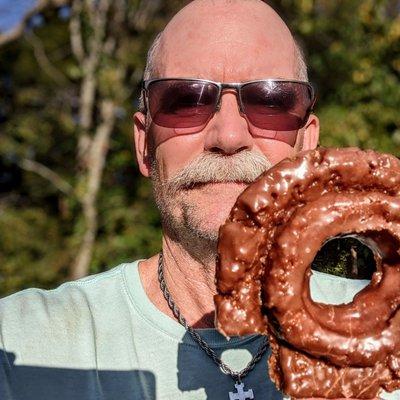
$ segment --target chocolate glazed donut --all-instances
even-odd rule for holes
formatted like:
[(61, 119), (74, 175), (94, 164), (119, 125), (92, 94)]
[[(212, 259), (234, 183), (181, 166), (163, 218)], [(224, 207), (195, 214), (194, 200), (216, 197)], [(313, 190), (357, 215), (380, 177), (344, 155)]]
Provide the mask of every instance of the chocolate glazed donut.
[[(280, 390), (294, 397), (357, 398), (374, 398), (381, 390), (392, 391), (400, 387), (400, 161), (393, 156), (355, 149), (326, 149), (320, 148), (283, 161), (268, 171), (240, 195), (227, 221), (221, 228), (218, 248), (216, 309), (218, 329), (227, 336), (261, 333), (269, 336), (272, 352), (269, 362), (271, 376)], [(357, 294), (351, 303), (336, 305), (318, 303), (311, 299), (309, 282), (311, 274), (310, 266), (319, 250), (328, 239), (347, 235), (356, 235), (373, 249), (377, 267), (369, 285)]]

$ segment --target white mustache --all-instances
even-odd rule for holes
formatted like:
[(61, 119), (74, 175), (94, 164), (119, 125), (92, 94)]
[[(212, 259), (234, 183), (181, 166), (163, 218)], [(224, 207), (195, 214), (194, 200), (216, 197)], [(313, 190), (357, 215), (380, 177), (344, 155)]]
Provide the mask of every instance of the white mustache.
[(254, 182), (260, 175), (271, 167), (272, 163), (262, 154), (253, 152), (249, 150), (245, 150), (232, 155), (223, 155), (216, 153), (203, 153), (169, 180), (163, 184), (167, 189), (175, 191), (182, 189), (188, 189), (199, 183), (233, 182), (250, 183)]

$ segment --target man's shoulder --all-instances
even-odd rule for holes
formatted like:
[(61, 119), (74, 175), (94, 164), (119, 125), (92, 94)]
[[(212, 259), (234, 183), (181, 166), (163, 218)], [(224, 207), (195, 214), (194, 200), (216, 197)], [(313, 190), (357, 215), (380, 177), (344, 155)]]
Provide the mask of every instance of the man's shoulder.
[(26, 289), (6, 297), (0, 300), (0, 325), (10, 324), (13, 325), (22, 325), (36, 321), (36, 324), (44, 324), (51, 321), (53, 324), (59, 316), (63, 316), (63, 320), (67, 316), (78, 318), (83, 314), (93, 307), (100, 307), (102, 302), (106, 299), (110, 300), (118, 294), (123, 294), (124, 288), (124, 272), (127, 267), (134, 266), (138, 262), (134, 262), (129, 264), (125, 263), (117, 266), (109, 270), (77, 280), (67, 282), (52, 290), (47, 290), (34, 288)]
[(78, 280), (65, 283), (53, 290), (31, 289), (24, 290), (0, 300), (0, 386), (1, 384), (1, 354), (6, 355), (7, 360), (14, 357), (18, 365), (54, 366), (61, 365), (73, 368), (93, 368), (97, 344), (96, 339), (106, 342), (115, 335), (114, 326), (127, 319), (130, 310), (126, 284), (126, 276), (134, 267), (137, 263), (122, 264), (107, 271)]

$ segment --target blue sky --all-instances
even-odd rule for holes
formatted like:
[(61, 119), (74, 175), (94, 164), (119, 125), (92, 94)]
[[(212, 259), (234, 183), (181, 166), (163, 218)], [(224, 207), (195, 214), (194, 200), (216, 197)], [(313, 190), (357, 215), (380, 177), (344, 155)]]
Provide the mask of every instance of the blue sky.
[(31, 7), (35, 4), (35, 0), (0, 0), (0, 31), (4, 31), (12, 28)]

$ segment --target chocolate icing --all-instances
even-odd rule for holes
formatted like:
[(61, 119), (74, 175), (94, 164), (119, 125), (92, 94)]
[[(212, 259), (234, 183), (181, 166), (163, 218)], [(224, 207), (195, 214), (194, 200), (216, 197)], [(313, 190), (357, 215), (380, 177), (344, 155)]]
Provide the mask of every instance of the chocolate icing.
[[(273, 351), (269, 361), (271, 377), (281, 391), (294, 397), (357, 398), (373, 398), (383, 389), (390, 391), (400, 388), (400, 196), (400, 162), (394, 156), (356, 149), (327, 149), (319, 148), (282, 161), (264, 174), (240, 195), (227, 221), (220, 229), (216, 280), (218, 293), (215, 297), (218, 330), (228, 336), (256, 333), (268, 334)], [(376, 269), (368, 286), (357, 294), (351, 303), (336, 305), (318, 303), (311, 299), (309, 284), (313, 259), (326, 240), (343, 235), (356, 235), (374, 250)]]

